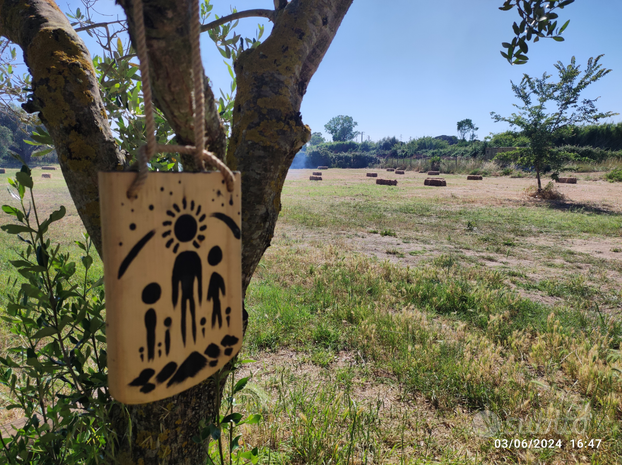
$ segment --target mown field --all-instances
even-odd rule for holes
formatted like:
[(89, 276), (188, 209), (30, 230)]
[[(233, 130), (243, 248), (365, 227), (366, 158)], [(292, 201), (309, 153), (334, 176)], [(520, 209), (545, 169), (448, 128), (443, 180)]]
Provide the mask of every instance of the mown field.
[[(257, 360), (244, 365), (237, 377), (253, 376), (236, 401), (236, 409), (245, 414), (262, 413), (260, 424), (241, 428), (243, 448), (259, 447), (262, 463), (438, 463), (455, 464), (526, 463), (564, 464), (569, 463), (616, 464), (622, 460), (622, 318), (622, 184), (602, 181), (598, 173), (579, 174), (579, 184), (557, 186), (567, 199), (551, 202), (525, 196), (524, 189), (536, 182), (533, 178), (494, 177), (468, 182), (465, 175), (445, 175), (447, 187), (423, 187), (426, 175), (407, 171), (404, 176), (377, 170), (381, 178), (398, 179), (397, 187), (379, 186), (361, 170), (325, 170), (322, 182), (309, 182), (310, 170), (291, 170), (282, 195), (283, 207), (275, 236), (250, 285), (246, 303), (250, 318), (242, 358)], [(68, 207), (68, 217), (52, 232), (69, 248), (81, 233), (81, 226), (58, 171), (51, 180), (41, 180), (34, 186), (40, 204), (50, 211), (63, 203)], [(1, 294), (11, 292), (11, 261), (19, 245), (13, 238), (0, 233)], [(15, 201), (5, 192), (0, 194), (2, 204)], [(12, 337), (7, 328), (0, 328), (3, 339)], [(6, 175), (0, 175), (0, 183), (6, 185)]]

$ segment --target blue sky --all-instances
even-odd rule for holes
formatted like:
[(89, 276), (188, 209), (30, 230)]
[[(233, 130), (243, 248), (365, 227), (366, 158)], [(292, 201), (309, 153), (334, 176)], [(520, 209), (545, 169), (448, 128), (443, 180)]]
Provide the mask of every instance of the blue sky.
[[(317, 72), (311, 81), (302, 104), (303, 121), (315, 132), (325, 132), (323, 125), (336, 115), (350, 115), (358, 124), (357, 129), (373, 140), (395, 135), (405, 141), (411, 138), (444, 134), (456, 135), (456, 122), (469, 117), (479, 129), (478, 138), (508, 129), (507, 124), (492, 122), (490, 111), (509, 116), (514, 110), (513, 103), (518, 103), (511, 90), (510, 80), (519, 82), (524, 73), (538, 77), (546, 72), (556, 77), (554, 65), (558, 60), (567, 65), (573, 55), (584, 70), (589, 57), (605, 54), (600, 63), (613, 71), (600, 81), (588, 87), (582, 95), (588, 98), (601, 97), (596, 104), (600, 110), (622, 113), (622, 29), (619, 24), (622, 13), (622, 0), (579, 0), (559, 12), (561, 25), (568, 18), (571, 22), (564, 34), (565, 42), (542, 40), (536, 44), (530, 44), (528, 65), (512, 66), (500, 56), (501, 43), (512, 39), (511, 24), (519, 18), (515, 11), (501, 12), (502, 0), (448, 0), (441, 2), (414, 0), (393, 0), (385, 2), (374, 0), (355, 0)], [(230, 78), (221, 57), (206, 33), (202, 36), (202, 52), (206, 73), (212, 80), (215, 93), (229, 89)], [(239, 10), (255, 8), (273, 8), (273, 0), (212, 0), (215, 15), (227, 15), (233, 5)], [(249, 37), (254, 37), (258, 22), (266, 23), (266, 35), (270, 32), (270, 23), (262, 18), (241, 19), (236, 32)], [(110, 13), (121, 10), (110, 0), (101, 0), (96, 9)], [(68, 4), (74, 8), (81, 3), (73, 1), (58, 4), (63, 10)], [(611, 117), (607, 122), (621, 122), (622, 116)]]

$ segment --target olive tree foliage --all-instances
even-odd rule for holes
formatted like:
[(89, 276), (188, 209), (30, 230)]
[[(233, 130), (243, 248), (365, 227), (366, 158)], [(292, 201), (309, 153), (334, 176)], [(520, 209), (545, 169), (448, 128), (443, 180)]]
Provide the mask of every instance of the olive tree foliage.
[[(0, 0), (0, 97), (5, 103), (16, 102), (47, 129), (40, 142), (55, 148), (71, 197), (97, 252), (102, 253), (97, 172), (127, 169), (133, 162), (137, 146), (145, 141), (141, 79), (134, 50), (136, 20), (132, 0), (117, 0), (126, 13), (124, 18), (95, 17), (95, 0), (83, 0), (84, 9), (64, 14), (52, 0)], [(223, 18), (210, 17), (210, 0), (201, 0), (202, 32), (207, 32), (218, 47), (232, 76), (231, 87), (217, 98), (204, 75), (206, 148), (242, 175), (242, 274), (244, 295), (254, 271), (272, 239), (280, 210), (282, 186), (294, 156), (311, 137), (311, 129), (301, 121), (300, 106), (310, 81), (319, 66), (353, 0), (275, 0), (273, 9), (234, 10)], [(106, 420), (115, 431), (116, 441), (106, 444), (103, 453), (113, 453), (115, 460), (125, 464), (205, 464), (208, 457), (201, 432), (217, 430), (226, 370), (221, 378), (213, 377), (185, 392), (160, 402), (114, 409)], [(192, 101), (192, 71), (189, 33), (190, 0), (143, 0), (151, 79), (156, 107), (157, 142), (193, 145), (192, 114), (187, 103)], [(274, 23), (270, 35), (261, 41), (262, 26), (255, 38), (240, 37), (233, 29), (237, 21), (258, 16)], [(152, 169), (197, 171), (193, 158), (168, 153), (152, 159)], [(77, 33), (95, 36), (99, 49), (91, 54)], [(20, 75), (14, 66), (22, 58), (29, 71)], [(534, 8), (543, 2), (529, 0)], [(341, 136), (348, 140), (357, 134)]]
[(506, 51), (500, 54), (512, 64), (525, 64), (528, 60), (528, 41), (538, 42), (542, 38), (551, 38), (556, 41), (565, 41), (561, 35), (567, 27), (570, 21), (569, 19), (562, 25), (558, 27), (558, 14), (554, 11), (572, 4), (575, 0), (505, 0), (503, 6), (498, 9), (508, 11), (516, 7), (518, 14), (521, 19), (520, 23), (514, 22), (512, 26), (515, 37), (509, 42), (503, 42), (502, 46)]
[(562, 153), (552, 150), (555, 137), (566, 128), (573, 125), (595, 123), (599, 120), (615, 115), (617, 113), (597, 111), (595, 103), (599, 98), (579, 100), (581, 93), (590, 85), (610, 73), (611, 69), (604, 69), (599, 62), (603, 55), (589, 59), (585, 70), (582, 74), (574, 56), (567, 67), (560, 61), (555, 64), (559, 77), (557, 82), (548, 81), (551, 75), (544, 73), (541, 78), (533, 78), (525, 74), (519, 84), (511, 84), (515, 95), (523, 104), (513, 104), (519, 111), (506, 117), (491, 112), (492, 118), (497, 122), (503, 121), (520, 130), (522, 135), (529, 139), (529, 146), (513, 151), (499, 154), (497, 158), (535, 169), (538, 185), (538, 191), (542, 189), (540, 176), (546, 171), (552, 170), (555, 176), (568, 157)]
[(324, 126), (326, 131), (331, 135), (334, 142), (341, 141), (350, 141), (357, 137), (360, 133), (353, 129), (359, 124), (354, 121), (352, 117), (350, 116), (339, 115), (330, 119)]
[(474, 125), (471, 119), (465, 119), (457, 122), (457, 130), (460, 137), (465, 142), (467, 134), (469, 135), (469, 140), (473, 140), (477, 137), (476, 132), (479, 128)]

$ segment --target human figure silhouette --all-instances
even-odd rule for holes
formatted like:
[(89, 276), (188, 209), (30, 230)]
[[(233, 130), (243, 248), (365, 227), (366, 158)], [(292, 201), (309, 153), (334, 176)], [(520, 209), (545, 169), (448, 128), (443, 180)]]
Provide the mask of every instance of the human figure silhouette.
[(194, 342), (196, 342), (196, 306), (194, 294), (194, 287), (195, 280), (197, 281), (198, 303), (200, 304), (202, 300), (202, 267), (200, 258), (196, 252), (192, 251), (183, 251), (177, 257), (173, 268), (172, 283), (173, 291), (172, 295), (173, 307), (175, 308), (179, 299), (179, 291), (181, 286), (181, 331), (183, 344), (186, 345), (186, 310), (188, 305), (191, 314), (192, 322), (192, 334)]
[[(218, 319), (218, 327), (222, 328), (222, 315), (221, 310), (220, 291), (224, 297), (225, 295), (225, 284), (224, 280), (220, 274), (216, 272), (213, 272), (210, 278), (207, 293), (207, 301), (213, 300), (212, 321), (212, 328), (214, 328)], [(214, 246), (210, 251), (208, 255), (208, 263), (212, 266), (218, 265), (222, 260), (222, 251), (219, 246)]]

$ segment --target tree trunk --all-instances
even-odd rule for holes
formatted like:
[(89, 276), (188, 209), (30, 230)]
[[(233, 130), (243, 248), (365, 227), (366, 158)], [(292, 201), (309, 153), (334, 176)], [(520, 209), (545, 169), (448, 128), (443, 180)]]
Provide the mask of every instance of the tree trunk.
[(542, 190), (541, 183), (540, 170), (537, 166), (536, 168), (536, 172), (538, 188), (538, 192), (539, 194)]
[[(270, 242), (281, 206), (280, 197), (286, 174), (296, 153), (310, 137), (310, 129), (302, 123), (299, 109), (308, 84), (319, 65), (353, 0), (292, 0), (275, 15), (273, 32), (260, 46), (242, 53), (235, 64), (238, 90), (236, 95), (231, 137), (225, 160), (232, 169), (241, 171), (243, 195), (242, 242), (243, 293), (247, 288), (254, 271)], [(33, 79), (34, 97), (27, 107), (30, 112), (37, 111), (54, 140), (62, 170), (79, 213), (100, 254), (101, 244), (97, 172), (122, 167), (124, 160), (114, 141), (99, 94), (94, 71), (88, 51), (57, 6), (49, 0), (0, 0), (0, 34), (21, 46)], [(128, 406), (126, 413), (119, 407), (114, 411), (113, 422), (117, 435), (115, 447), (118, 463), (135, 465), (166, 464), (204, 465), (207, 457), (206, 445), (193, 443), (192, 439), (199, 431), (199, 422), (217, 415), (225, 379), (218, 381), (213, 377), (194, 388), (165, 400), (139, 406)], [(143, 0), (151, 74), (156, 105), (161, 109), (176, 132), (179, 144), (193, 143), (189, 102), (191, 102), (188, 1)], [(225, 140), (221, 121), (216, 112), (214, 97), (206, 83), (206, 121), (207, 147), (221, 157), (225, 157)], [(126, 10), (132, 37), (134, 32), (132, 0), (118, 0)], [(193, 169), (192, 160), (184, 160), (185, 168)]]

